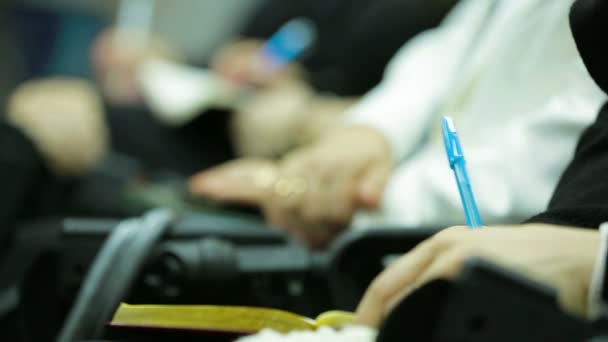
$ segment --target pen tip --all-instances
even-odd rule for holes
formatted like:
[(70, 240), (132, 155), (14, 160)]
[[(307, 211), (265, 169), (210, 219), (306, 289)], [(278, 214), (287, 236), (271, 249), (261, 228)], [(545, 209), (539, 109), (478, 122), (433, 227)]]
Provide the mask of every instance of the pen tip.
[(455, 131), (455, 127), (452, 118), (449, 116), (443, 116), (442, 121), (446, 124), (450, 131)]

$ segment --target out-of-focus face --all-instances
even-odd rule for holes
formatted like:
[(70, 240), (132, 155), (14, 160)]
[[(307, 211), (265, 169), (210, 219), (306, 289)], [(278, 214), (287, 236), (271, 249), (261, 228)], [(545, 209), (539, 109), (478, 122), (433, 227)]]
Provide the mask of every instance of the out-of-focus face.
[(608, 32), (608, 0), (576, 0), (572, 8), (571, 15), (571, 21), (572, 31), (580, 53), (591, 75), (604, 91), (608, 93), (608, 41), (606, 33)]

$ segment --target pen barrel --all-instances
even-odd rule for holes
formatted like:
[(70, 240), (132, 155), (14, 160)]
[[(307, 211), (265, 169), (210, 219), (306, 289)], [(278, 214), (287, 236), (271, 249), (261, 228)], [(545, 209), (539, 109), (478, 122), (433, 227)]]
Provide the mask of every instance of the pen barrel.
[(297, 18), (291, 20), (285, 24), (265, 42), (260, 51), (261, 57), (269, 63), (270, 72), (276, 71), (285, 65), (293, 61), (298, 57), (316, 41), (316, 30), (313, 23), (310, 20), (302, 18)]
[(457, 183), (461, 200), (463, 207), (467, 226), (474, 228), (477, 227), (482, 227), (483, 225), (472, 189), (467, 172), (464, 159), (460, 159), (455, 163), (453, 168)]

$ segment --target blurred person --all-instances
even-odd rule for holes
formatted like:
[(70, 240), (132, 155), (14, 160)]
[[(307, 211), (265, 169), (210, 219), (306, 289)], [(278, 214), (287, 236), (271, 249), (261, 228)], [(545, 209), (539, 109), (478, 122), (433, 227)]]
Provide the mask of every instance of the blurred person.
[[(436, 26), (456, 1), (447, 0), (434, 2), (385, 0), (379, 1), (364, 0), (303, 3), (290, 3), (274, 0), (265, 2), (243, 31), (243, 37), (225, 45), (212, 59), (211, 67), (226, 79), (265, 87), (249, 102), (244, 103), (234, 114), (231, 125), (231, 131), (236, 151), (239, 156), (276, 158), (292, 148), (315, 140), (333, 127), (343, 112), (353, 104), (358, 98), (381, 80), (384, 67), (401, 45), (419, 32)], [(299, 64), (287, 69), (273, 80), (262, 74), (256, 62), (257, 51), (263, 43), (278, 27), (275, 23), (284, 22), (293, 17), (309, 17), (318, 27), (318, 38), (312, 50), (302, 58)]]
[(50, 78), (44, 80), (28, 82), (19, 87), (11, 98), (8, 105), (7, 121), (21, 130), (30, 138), (45, 157), (50, 169), (57, 174), (69, 176), (83, 173), (92, 167), (105, 151), (107, 134), (103, 120), (102, 107), (94, 88), (88, 82), (74, 79)]
[[(532, 222), (542, 222), (556, 224), (590, 227), (595, 227), (608, 219), (608, 161), (608, 102), (603, 107), (593, 125), (587, 128), (579, 141), (574, 157), (563, 174), (552, 197), (546, 212), (531, 219)], [(608, 93), (608, 50), (603, 41), (603, 35), (598, 33), (608, 31), (608, 1), (577, 0), (572, 8), (571, 19), (571, 25), (578, 48), (591, 75), (604, 92)]]
[[(253, 85), (254, 95), (240, 104), (224, 126), (214, 126), (219, 120), (206, 118), (204, 114), (187, 125), (168, 129), (175, 132), (194, 131), (191, 126), (201, 128), (196, 138), (182, 140), (196, 149), (184, 146), (182, 155), (192, 154), (188, 169), (201, 160), (199, 170), (209, 166), (202, 155), (220, 146), (206, 141), (204, 137), (226, 131), (229, 142), (234, 148), (234, 154), (225, 154), (226, 159), (235, 156), (259, 156), (275, 158), (298, 145), (315, 139), (329, 129), (345, 109), (351, 106), (355, 99), (380, 81), (383, 69), (390, 57), (403, 43), (418, 32), (435, 26), (456, 0), (446, 0), (430, 3), (418, 0), (400, 1), (393, 0), (371, 1), (367, 0), (326, 2), (318, 1), (299, 3), (272, 0), (264, 2), (239, 36), (217, 51), (210, 63), (211, 68), (224, 78), (235, 83)], [(319, 41), (299, 62), (267, 79), (261, 80), (254, 61), (261, 43), (287, 21), (296, 17), (307, 17), (317, 24)], [(113, 31), (107, 31), (98, 41), (93, 51), (101, 80), (108, 66), (126, 70), (135, 70), (142, 61), (154, 57), (176, 55), (174, 48), (164, 49), (152, 39), (148, 50), (136, 51), (141, 44), (131, 44), (125, 51), (126, 58), (116, 51), (114, 60), (124, 59), (119, 63), (107, 62), (112, 55), (104, 46), (118, 46), (107, 43), (117, 38)], [(157, 146), (157, 154), (142, 151), (151, 159), (172, 160), (163, 157), (165, 148), (151, 139), (149, 146)], [(117, 135), (124, 136), (135, 131), (149, 132), (149, 130), (130, 129)], [(120, 126), (121, 116), (111, 120), (119, 122), (112, 126)], [(157, 52), (170, 50), (168, 54)], [(128, 33), (124, 41), (129, 42)]]
[(92, 62), (98, 79), (104, 94), (110, 102), (120, 105), (136, 104), (142, 101), (142, 96), (137, 78), (138, 67), (149, 59), (158, 58), (178, 61), (180, 57), (172, 46), (157, 38), (142, 41), (142, 37), (135, 31), (129, 31), (118, 29), (107, 29), (96, 38), (91, 54)]
[[(113, 25), (100, 34), (94, 43), (91, 53), (96, 73), (109, 101), (119, 104), (136, 104), (142, 101), (136, 73), (136, 69), (147, 60), (156, 58), (181, 63), (191, 63), (197, 66), (209, 59), (209, 55), (227, 39), (240, 29), (240, 22), (248, 19), (260, 0), (230, 0), (219, 2), (211, 1), (183, 0), (176, 3), (170, 3), (162, 1), (120, 0), (115, 2)], [(204, 31), (199, 26), (200, 22), (205, 22)]]
[[(108, 133), (104, 121), (101, 102), (95, 90), (88, 82), (75, 79), (59, 78), (27, 82), (16, 89), (9, 99), (5, 115), (0, 117), (0, 153), (1, 175), (0, 179), (3, 196), (0, 207), (0, 234), (3, 240), (10, 225), (21, 219), (34, 217), (41, 211), (47, 210), (39, 206), (45, 191), (53, 181), (75, 179), (93, 168), (106, 152), (107, 147)], [(61, 198), (55, 198), (56, 202), (61, 202)]]
[[(568, 24), (569, 0), (550, 2), (531, 0), (517, 2), (468, 0), (459, 3), (439, 28), (420, 35), (401, 49), (387, 69), (384, 81), (348, 112), (345, 122), (317, 142), (292, 153), (278, 163), (263, 159), (248, 159), (232, 162), (191, 179), (191, 190), (202, 196), (259, 206), (273, 225), (290, 231), (313, 247), (323, 247), (348, 227), (363, 228), (382, 226), (416, 227), (450, 225), (463, 220), (460, 199), (447, 163), (439, 132), (439, 116), (447, 114), (455, 117), (461, 135), (481, 213), (488, 223), (499, 223), (522, 219), (541, 210), (550, 196), (578, 135), (596, 113), (605, 97), (589, 77), (577, 52)], [(561, 151), (559, 155), (549, 154), (549, 150)]]
[[(608, 284), (600, 275), (605, 273), (607, 252), (608, 226), (608, 172), (608, 127), (606, 121), (608, 106), (604, 105), (595, 123), (589, 127), (581, 137), (573, 159), (563, 174), (546, 211), (528, 220), (532, 224), (510, 227), (490, 228), (474, 231), (458, 227), (447, 229), (420, 245), (386, 270), (371, 285), (358, 308), (358, 323), (377, 326), (395, 304), (414, 290), (429, 281), (438, 278), (451, 278), (458, 273), (466, 259), (471, 256), (480, 256), (556, 288), (560, 304), (570, 312), (593, 319), (605, 314)], [(572, 7), (570, 18), (573, 34), (582, 57), (591, 75), (604, 92), (608, 92), (608, 50), (602, 46), (602, 35), (598, 34), (608, 29), (608, 1), (577, 0)], [(574, 229), (567, 226), (594, 228), (601, 226), (600, 232), (578, 228)]]
[[(587, 129), (579, 141), (574, 158), (562, 176), (547, 211), (528, 220), (535, 223), (518, 226), (488, 227), (475, 230), (462, 227), (453, 227), (444, 230), (425, 241), (391, 265), (372, 282), (362, 299), (357, 309), (356, 323), (377, 328), (396, 305), (417, 289), (436, 279), (451, 279), (458, 275), (467, 259), (471, 257), (480, 257), (517, 272), (533, 280), (555, 288), (559, 303), (563, 309), (575, 315), (593, 320), (605, 315), (608, 302), (608, 284), (605, 278), (608, 256), (608, 220), (608, 194), (605, 190), (608, 178), (605, 170), (608, 165), (608, 139), (605, 120), (607, 106), (603, 106), (596, 122)], [(608, 1), (576, 0), (571, 12), (571, 25), (578, 48), (588, 69), (596, 82), (606, 92), (608, 88), (607, 50), (601, 46), (602, 35), (597, 34), (608, 29)], [(600, 231), (575, 227), (595, 228), (601, 225)], [(407, 338), (407, 324), (403, 336)], [(541, 224), (548, 221), (554, 224)], [(286, 337), (279, 340), (291, 340)]]
[[(52, 59), (59, 56), (58, 49), (51, 48), (51, 41), (58, 41), (61, 23), (63, 19), (55, 5), (30, 2), (8, 2), (0, 6), (0, 52), (3, 62), (0, 68), (0, 181), (3, 192), (0, 202), (0, 241), (2, 245), (10, 234), (11, 226), (21, 220), (52, 214), (64, 204), (59, 198), (68, 184), (90, 170), (105, 153), (108, 143), (107, 129), (104, 121), (102, 104), (95, 88), (88, 82), (72, 78), (60, 77), (41, 79), (54, 71)], [(80, 12), (71, 13), (75, 16)]]
[(403, 1), (390, 0), (374, 1), (367, 0), (296, 3), (288, 3), (277, 0), (270, 0), (264, 2), (249, 22), (242, 30), (241, 35), (225, 45), (216, 53), (211, 62), (212, 68), (227, 78), (255, 83), (258, 70), (255, 61), (255, 50), (284, 23), (293, 18), (302, 17), (310, 19), (316, 26), (319, 32), (315, 45), (311, 51), (303, 56), (300, 62), (306, 72), (307, 81), (320, 93), (330, 93), (342, 96), (355, 96), (363, 94), (381, 80), (384, 68), (388, 61), (403, 43), (419, 32), (436, 26), (456, 1), (444, 0), (431, 3), (413, 0)]
[[(301, 63), (308, 79), (304, 80), (311, 83), (315, 89), (322, 93), (328, 92), (345, 96), (361, 95), (381, 80), (384, 67), (390, 58), (404, 42), (421, 31), (436, 26), (451, 7), (455, 4), (457, 0), (441, 0), (431, 4), (418, 0), (399, 1), (393, 0), (371, 1), (367, 0), (347, 1), (292, 3), (275, 0), (265, 0), (241, 30), (240, 34), (219, 48), (211, 57), (210, 65), (213, 70), (228, 79), (244, 83), (264, 84), (273, 80), (269, 79), (260, 82), (261, 71), (255, 60), (260, 46), (288, 20), (299, 17), (310, 19), (320, 31), (316, 46), (302, 58)], [(136, 27), (122, 30), (118, 27), (109, 29), (100, 35), (93, 49), (93, 59), (100, 69), (98, 71), (101, 78), (112, 68), (120, 70), (131, 70), (149, 58), (188, 59), (162, 37), (150, 36), (150, 32), (139, 33)], [(198, 65), (202, 61), (190, 61)], [(403, 15), (408, 16), (408, 20), (403, 20)], [(383, 25), (372, 25), (381, 21)], [(291, 76), (304, 76), (296, 73)]]

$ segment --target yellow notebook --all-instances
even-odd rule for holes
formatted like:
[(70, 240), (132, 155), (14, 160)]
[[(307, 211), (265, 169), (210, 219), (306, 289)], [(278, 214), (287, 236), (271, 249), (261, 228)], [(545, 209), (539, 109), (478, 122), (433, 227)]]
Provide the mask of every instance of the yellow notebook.
[(251, 334), (267, 328), (284, 333), (297, 330), (314, 330), (321, 326), (330, 326), (338, 328), (352, 323), (354, 315), (350, 312), (336, 311), (329, 311), (321, 314), (314, 319), (305, 317), (283, 310), (253, 307), (199, 305), (137, 305), (121, 304), (109, 325), (115, 327), (164, 329), (237, 334)]

